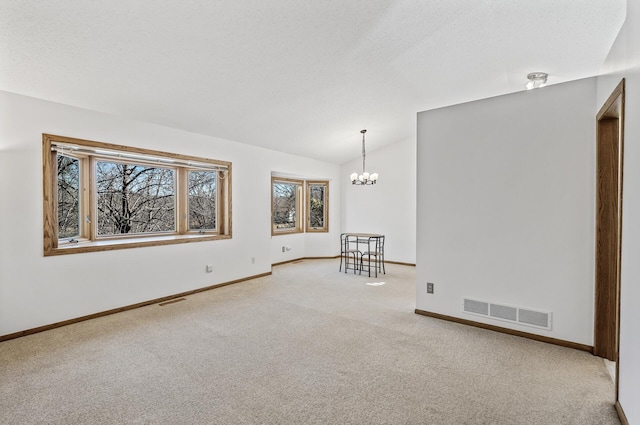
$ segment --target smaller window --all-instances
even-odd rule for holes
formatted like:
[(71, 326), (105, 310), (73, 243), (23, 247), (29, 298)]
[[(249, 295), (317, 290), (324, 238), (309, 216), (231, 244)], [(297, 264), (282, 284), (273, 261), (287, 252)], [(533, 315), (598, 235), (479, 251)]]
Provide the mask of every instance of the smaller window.
[(306, 194), (307, 192), (307, 232), (328, 232), (328, 194), (329, 190), (328, 185), (328, 181), (320, 181), (316, 182), (308, 180)]
[(79, 159), (67, 156), (57, 155), (57, 199), (58, 231), (60, 239), (78, 238), (80, 234), (80, 164)]
[(299, 180), (276, 178), (272, 178), (272, 234), (299, 233), (303, 231), (301, 218), (302, 206), (302, 193), (303, 181)]
[(217, 171), (200, 170), (198, 171), (188, 171), (188, 199), (189, 231), (217, 231), (217, 226), (216, 218), (217, 214), (216, 192), (217, 190)]

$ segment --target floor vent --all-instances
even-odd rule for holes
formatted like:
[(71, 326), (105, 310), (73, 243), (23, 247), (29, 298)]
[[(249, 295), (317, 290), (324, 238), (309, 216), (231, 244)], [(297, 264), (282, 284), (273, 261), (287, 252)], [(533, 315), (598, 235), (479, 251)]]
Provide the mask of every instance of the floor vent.
[(551, 312), (521, 307), (498, 304), (482, 301), (465, 298), (463, 300), (463, 311), (470, 314), (478, 315), (519, 324), (529, 326), (550, 330), (552, 326), (552, 314)]

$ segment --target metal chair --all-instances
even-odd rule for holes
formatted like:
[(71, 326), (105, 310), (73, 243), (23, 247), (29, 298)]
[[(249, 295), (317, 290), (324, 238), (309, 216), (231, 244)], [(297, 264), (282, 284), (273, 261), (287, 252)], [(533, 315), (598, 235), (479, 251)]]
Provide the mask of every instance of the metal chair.
[[(358, 239), (356, 236), (342, 233), (341, 236), (341, 258), (339, 272), (342, 268), (343, 259), (345, 264), (345, 272), (346, 274), (348, 269), (352, 269), (355, 273), (360, 270), (359, 266), (361, 262), (361, 257), (362, 253), (358, 249)], [(349, 260), (353, 257), (353, 261), (351, 264)]]
[(373, 265), (375, 272), (375, 277), (377, 277), (379, 271), (386, 274), (384, 259), (384, 251), (385, 235), (381, 235), (377, 236), (368, 237), (367, 250), (361, 253), (360, 262), (360, 274), (364, 268), (364, 258), (367, 257), (367, 268), (369, 276), (371, 276), (372, 258), (373, 256)]

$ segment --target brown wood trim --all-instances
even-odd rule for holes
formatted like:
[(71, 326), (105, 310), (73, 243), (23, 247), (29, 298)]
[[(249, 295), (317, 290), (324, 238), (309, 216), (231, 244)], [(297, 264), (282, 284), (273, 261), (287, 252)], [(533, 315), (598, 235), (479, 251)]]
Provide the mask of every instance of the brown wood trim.
[(304, 257), (300, 257), (302, 258), (298, 258), (284, 261), (272, 264), (272, 267), (278, 266), (295, 262), (305, 260), (306, 258)]
[[(596, 129), (597, 133), (596, 150), (597, 179), (596, 184), (596, 237), (595, 260), (596, 267), (594, 305), (594, 355), (608, 358), (616, 362), (615, 390), (616, 409), (623, 424), (627, 423), (618, 399), (620, 390), (620, 363), (619, 359), (620, 341), (620, 304), (621, 294), (620, 281), (622, 250), (622, 216), (624, 163), (625, 94), (625, 79), (623, 78), (611, 93), (596, 116)], [(605, 202), (601, 202), (601, 173), (603, 168), (600, 162), (605, 158), (618, 173), (613, 178), (616, 193), (611, 193), (603, 200), (611, 200), (616, 208), (614, 220), (615, 228), (606, 228), (604, 219), (608, 216), (602, 210), (611, 207)], [(607, 152), (603, 159), (600, 149), (611, 147), (613, 152)], [(616, 236), (617, 240), (612, 243), (606, 239)], [(608, 242), (610, 246), (605, 249), (601, 246)], [(610, 280), (604, 282), (602, 276), (607, 276)], [(610, 255), (605, 256), (607, 248)], [(601, 227), (607, 230), (601, 233)], [(601, 234), (606, 238), (601, 241)], [(608, 277), (605, 272), (610, 273)]]
[(271, 275), (273, 272), (267, 272), (218, 284), (192, 290), (176, 294), (158, 298), (134, 304), (113, 309), (63, 321), (1, 336), (0, 337), (0, 342), (25, 336), (61, 327), (88, 320), (142, 307), (154, 304), (166, 303), (167, 301), (171, 301), (177, 298), (184, 297), (198, 293), (203, 292), (238, 283)]
[(615, 408), (621, 423), (621, 425), (629, 425), (629, 422), (619, 401), (615, 401)]
[(221, 160), (166, 152), (149, 149), (114, 144), (75, 138), (64, 136), (48, 134), (44, 133), (42, 138), (50, 142), (54, 142), (67, 143), (101, 149), (118, 151), (148, 155), (166, 157), (178, 160), (189, 161), (225, 166), (231, 166), (230, 162)]
[(159, 246), (186, 243), (211, 241), (218, 240), (231, 239), (231, 235), (196, 236), (188, 235), (176, 235), (163, 239), (159, 240), (149, 236), (149, 240), (136, 239), (131, 241), (126, 241), (120, 240), (115, 243), (106, 244), (98, 242), (88, 242), (68, 247), (70, 248), (59, 247), (45, 252), (43, 256), (52, 256), (90, 252), (96, 252), (135, 248), (151, 246)]
[(384, 262), (387, 264), (393, 264), (407, 266), (414, 267), (417, 265), (414, 263), (408, 263), (404, 262), (392, 261), (385, 260)]
[(226, 175), (224, 178), (224, 183), (222, 186), (224, 189), (220, 195), (221, 205), (218, 207), (222, 208), (223, 205), (226, 209), (226, 213), (222, 216), (224, 228), (219, 229), (221, 233), (227, 235), (230, 239), (232, 235), (232, 165), (233, 164), (229, 163)]
[[(318, 260), (335, 259), (340, 258), (340, 255), (336, 255), (334, 256), (325, 256), (303, 257), (284, 261), (272, 264), (272, 268), (274, 266), (278, 266), (290, 263), (306, 260)], [(403, 263), (395, 263), (398, 264), (405, 264)], [(409, 265), (411, 264), (407, 264), (405, 265)]]
[(45, 254), (52, 249), (57, 248), (57, 241), (58, 243), (56, 220), (57, 222), (57, 206), (56, 195), (54, 189), (55, 186), (49, 182), (57, 181), (57, 172), (54, 165), (56, 163), (55, 156), (57, 154), (51, 151), (51, 142), (43, 134), (43, 227), (43, 249)]
[(600, 109), (596, 117), (597, 120), (600, 120), (604, 118), (619, 118), (622, 112), (617, 108), (624, 105), (624, 100), (622, 100), (622, 105), (613, 105), (617, 100), (618, 96), (624, 95), (625, 89), (625, 79), (623, 78), (620, 82), (614, 89), (608, 98)]
[(157, 304), (160, 306), (164, 306), (175, 303), (186, 300), (186, 298), (182, 297), (182, 298), (175, 299), (168, 301)]
[[(336, 255), (334, 256), (330, 256), (308, 257), (303, 257), (285, 261), (271, 264), (273, 266), (277, 266), (297, 261), (306, 260), (313, 260), (320, 259), (318, 260), (327, 259), (335, 259), (340, 258), (340, 255)], [(414, 267), (417, 265), (413, 263), (398, 262), (394, 261), (389, 261), (385, 260), (385, 264), (393, 264)]]
[(591, 346), (577, 343), (543, 336), (502, 327), (474, 321), (427, 311), (418, 309), (414, 309), (416, 314), (465, 325), (476, 327), (493, 331), (543, 342), (592, 353), (593, 347)]
[[(616, 403), (619, 403), (619, 385), (620, 369), (619, 348), (620, 334), (621, 312), (620, 306), (621, 300), (621, 272), (622, 250), (622, 245), (623, 205), (624, 166), (625, 124), (625, 110), (626, 106), (625, 95), (625, 79), (623, 78), (616, 88), (619, 92), (620, 100), (619, 105), (618, 118), (620, 122), (619, 136), (620, 140), (620, 168), (619, 173), (620, 205), (619, 204), (620, 212), (618, 227), (619, 237), (619, 247), (618, 260), (619, 258), (618, 291), (617, 320), (616, 343), (616, 378), (615, 383), (616, 391), (615, 395), (616, 399)], [(620, 405), (620, 411), (626, 422), (626, 417)]]
[(596, 183), (596, 236), (595, 255), (594, 334), (594, 354), (616, 362), (616, 311), (618, 303), (620, 240), (619, 226), (620, 212), (620, 184), (619, 121), (606, 118), (597, 122), (597, 135), (596, 160), (597, 164)]

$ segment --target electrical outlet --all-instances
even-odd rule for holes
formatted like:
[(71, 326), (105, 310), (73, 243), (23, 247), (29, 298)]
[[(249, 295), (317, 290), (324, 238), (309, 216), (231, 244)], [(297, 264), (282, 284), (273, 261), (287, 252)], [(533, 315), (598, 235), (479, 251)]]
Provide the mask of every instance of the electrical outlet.
[(254, 264), (255, 264), (255, 257), (251, 257), (251, 263)]
[(434, 292), (434, 283), (430, 282), (427, 282), (427, 293), (429, 294), (433, 294)]
[(206, 267), (206, 271), (207, 273), (211, 273), (213, 270), (213, 266), (211, 265), (207, 265)]
[(282, 252), (284, 253), (286, 251), (286, 247), (284, 246), (282, 246)]

